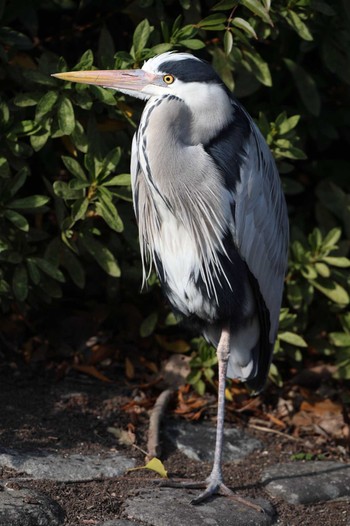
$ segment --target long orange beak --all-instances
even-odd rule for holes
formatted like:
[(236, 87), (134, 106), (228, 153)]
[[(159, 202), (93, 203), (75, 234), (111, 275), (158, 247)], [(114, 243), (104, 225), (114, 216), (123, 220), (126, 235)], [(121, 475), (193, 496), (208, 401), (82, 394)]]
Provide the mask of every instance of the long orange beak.
[(140, 92), (146, 86), (152, 83), (156, 80), (157, 76), (146, 72), (141, 69), (135, 70), (104, 70), (82, 71), (76, 71), (52, 74), (55, 77), (67, 81), (95, 85), (110, 88)]

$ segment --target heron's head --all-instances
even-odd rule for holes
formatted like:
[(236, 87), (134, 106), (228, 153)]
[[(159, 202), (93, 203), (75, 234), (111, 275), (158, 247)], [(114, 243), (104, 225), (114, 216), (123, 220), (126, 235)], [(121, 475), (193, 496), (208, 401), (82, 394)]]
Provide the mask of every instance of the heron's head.
[(189, 97), (198, 96), (204, 86), (224, 90), (221, 80), (210, 65), (188, 53), (179, 53), (167, 52), (150, 59), (144, 63), (142, 69), (78, 71), (59, 73), (52, 76), (68, 81), (96, 85), (120, 91), (129, 95), (146, 100), (154, 96), (158, 97), (171, 94), (185, 100)]

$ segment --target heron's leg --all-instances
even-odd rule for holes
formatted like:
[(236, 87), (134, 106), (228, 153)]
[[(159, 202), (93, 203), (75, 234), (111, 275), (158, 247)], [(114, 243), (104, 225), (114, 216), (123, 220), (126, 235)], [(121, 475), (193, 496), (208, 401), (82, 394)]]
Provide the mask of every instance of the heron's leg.
[(224, 428), (225, 395), (226, 377), (230, 348), (230, 329), (228, 325), (223, 327), (219, 343), (217, 348), (218, 364), (218, 378), (219, 382), (218, 391), (218, 407), (217, 416), (216, 439), (213, 468), (209, 476), (205, 481), (195, 482), (162, 480), (161, 486), (165, 486), (192, 489), (205, 488), (203, 492), (196, 498), (191, 501), (194, 504), (199, 504), (214, 494), (218, 494), (226, 496), (244, 506), (254, 509), (255, 511), (264, 512), (261, 506), (233, 493), (223, 482), (222, 469), (223, 436)]
[(194, 499), (193, 503), (200, 503), (212, 494), (219, 493), (230, 495), (233, 493), (223, 484), (222, 467), (223, 439), (224, 431), (225, 401), (225, 395), (226, 377), (230, 348), (230, 330), (229, 325), (223, 327), (217, 350), (218, 364), (218, 407), (217, 414), (216, 439), (213, 468), (210, 475), (207, 480), (207, 486), (204, 492)]

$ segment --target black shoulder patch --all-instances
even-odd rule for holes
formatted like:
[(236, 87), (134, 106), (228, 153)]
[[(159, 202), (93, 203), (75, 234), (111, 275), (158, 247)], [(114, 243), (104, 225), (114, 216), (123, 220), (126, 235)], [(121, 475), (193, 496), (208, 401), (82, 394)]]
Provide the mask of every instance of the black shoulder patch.
[(249, 120), (239, 105), (233, 100), (233, 112), (232, 121), (207, 143), (203, 145), (206, 152), (212, 157), (224, 176), (227, 187), (234, 192), (237, 183), (240, 179), (240, 170), (242, 166), (246, 161), (247, 155), (247, 146), (251, 139), (251, 128)]

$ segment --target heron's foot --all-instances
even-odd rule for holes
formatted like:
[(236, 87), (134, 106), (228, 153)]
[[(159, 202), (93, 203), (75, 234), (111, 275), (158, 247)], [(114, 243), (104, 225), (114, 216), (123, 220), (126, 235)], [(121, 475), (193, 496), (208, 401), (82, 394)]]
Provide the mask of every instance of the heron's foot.
[(203, 502), (214, 495), (219, 495), (227, 497), (241, 505), (255, 510), (256, 511), (265, 513), (265, 510), (260, 506), (245, 498), (235, 494), (220, 480), (210, 479), (195, 482), (191, 481), (182, 481), (162, 480), (159, 484), (163, 487), (169, 487), (189, 489), (204, 489), (204, 491), (197, 497), (191, 501), (192, 504), (196, 505)]

